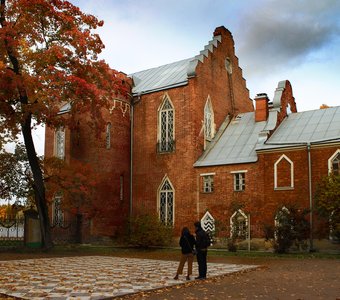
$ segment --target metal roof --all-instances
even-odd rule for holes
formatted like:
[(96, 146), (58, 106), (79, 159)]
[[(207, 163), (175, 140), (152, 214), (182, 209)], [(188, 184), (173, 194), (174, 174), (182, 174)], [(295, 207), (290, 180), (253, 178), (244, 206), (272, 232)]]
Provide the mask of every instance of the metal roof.
[(247, 113), (240, 114), (233, 118), (230, 123), (221, 127), (212, 144), (197, 161), (194, 165), (195, 167), (206, 166), (222, 165), (255, 162), (257, 161), (257, 155), (255, 149), (258, 140), (259, 134), (264, 128), (266, 126), (266, 122), (255, 122), (255, 117), (254, 112), (249, 112)]
[(266, 142), (258, 148), (258, 150), (265, 149), (286, 147), (289, 145), (312, 143), (319, 143), (336, 140), (340, 140), (340, 106), (328, 108), (289, 114)]
[(187, 84), (189, 78), (196, 76), (196, 68), (199, 62), (203, 63), (205, 57), (208, 57), (210, 51), (212, 53), (221, 41), (221, 35), (217, 35), (208, 43), (200, 53), (194, 57), (168, 64), (138, 72), (128, 75), (133, 79), (134, 85), (132, 92), (133, 95), (145, 94), (161, 90), (182, 86)]
[(188, 81), (187, 72), (188, 67), (190, 61), (194, 58), (190, 58), (158, 67), (138, 72), (131, 74), (135, 85), (132, 90), (132, 94), (146, 93), (166, 88), (176, 87), (177, 86), (186, 85)]
[[(240, 114), (230, 122), (226, 122), (222, 124), (216, 136), (209, 147), (205, 151), (202, 156), (198, 159), (194, 165), (195, 167), (246, 163), (257, 162), (257, 150), (275, 149), (280, 148), (300, 146), (309, 143), (323, 143), (335, 141), (340, 141), (340, 106), (326, 109), (322, 109), (289, 114), (271, 136), (267, 141), (268, 126), (272, 121), (269, 117), (267, 121), (259, 122), (255, 122), (255, 112)], [(273, 115), (278, 113), (274, 110), (269, 113)]]

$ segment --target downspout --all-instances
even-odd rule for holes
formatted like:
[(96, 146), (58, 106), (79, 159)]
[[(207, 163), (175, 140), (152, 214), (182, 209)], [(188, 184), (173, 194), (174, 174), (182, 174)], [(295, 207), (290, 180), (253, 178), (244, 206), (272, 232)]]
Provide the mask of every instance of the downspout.
[(308, 163), (308, 181), (309, 195), (310, 215), (310, 247), (309, 251), (312, 252), (314, 251), (313, 242), (313, 206), (312, 187), (312, 181), (311, 162), (311, 146), (310, 142), (307, 142)]
[(131, 110), (130, 133), (130, 190), (129, 209), (129, 216), (131, 219), (132, 215), (133, 195), (133, 146), (134, 126), (134, 107), (133, 98), (131, 98)]
[(133, 209), (133, 158), (134, 142), (133, 144), (134, 136), (134, 105), (138, 103), (139, 102), (141, 98), (141, 94), (138, 94), (137, 97), (136, 102), (134, 97), (132, 95), (131, 98), (131, 114), (130, 133), (130, 190), (129, 209), (129, 216), (132, 217)]

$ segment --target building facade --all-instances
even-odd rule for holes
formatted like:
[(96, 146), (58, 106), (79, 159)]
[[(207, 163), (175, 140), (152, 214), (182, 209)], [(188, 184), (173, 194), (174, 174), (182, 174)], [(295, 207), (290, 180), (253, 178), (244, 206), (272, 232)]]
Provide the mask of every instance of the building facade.
[[(113, 99), (111, 109), (102, 111), (107, 125), (98, 141), (86, 125), (86, 116), (79, 116), (79, 125), (76, 129), (46, 130), (45, 153), (47, 157), (55, 155), (67, 160), (77, 159), (91, 164), (104, 179), (99, 187), (92, 205), (97, 214), (92, 215), (86, 238), (118, 236), (129, 216), (147, 213), (157, 214), (163, 223), (173, 226), (177, 236), (183, 226), (190, 226), (199, 219), (207, 230), (216, 230), (223, 223), (227, 229), (223, 234), (231, 235), (230, 227), (239, 222), (238, 228), (252, 226), (252, 236), (262, 236), (260, 225), (266, 223), (274, 223), (274, 215), (278, 208), (295, 204), (302, 208), (311, 208), (313, 194), (320, 178), (340, 167), (340, 107), (314, 111), (298, 113), (291, 86), (288, 80), (279, 83), (272, 103), (265, 94), (259, 94), (255, 99), (255, 110), (235, 53), (234, 42), (231, 33), (223, 27), (217, 27), (212, 39), (197, 56), (155, 68), (135, 73), (129, 76), (132, 82), (130, 99)], [(58, 216), (59, 209), (57, 204), (52, 211), (52, 219)], [(60, 112), (68, 114), (67, 104)]]

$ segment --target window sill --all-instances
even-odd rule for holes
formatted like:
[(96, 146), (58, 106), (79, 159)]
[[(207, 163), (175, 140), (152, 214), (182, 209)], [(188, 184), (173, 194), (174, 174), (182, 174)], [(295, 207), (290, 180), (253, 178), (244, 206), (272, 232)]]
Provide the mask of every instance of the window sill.
[(273, 189), (277, 191), (288, 190), (294, 190), (294, 187), (277, 187)]

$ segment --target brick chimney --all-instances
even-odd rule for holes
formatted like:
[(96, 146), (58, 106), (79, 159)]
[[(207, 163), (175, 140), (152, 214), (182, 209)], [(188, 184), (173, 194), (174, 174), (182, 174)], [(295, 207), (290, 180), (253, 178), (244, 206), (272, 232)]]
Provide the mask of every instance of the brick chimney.
[(265, 93), (259, 93), (255, 98), (256, 107), (255, 114), (255, 122), (257, 122), (266, 121), (268, 117), (269, 112), (268, 108), (268, 104), (269, 100), (267, 94)]
[(231, 32), (223, 26), (222, 26), (215, 28), (215, 30), (213, 34), (213, 36), (216, 36), (221, 35), (225, 33), (227, 33), (231, 35)]

